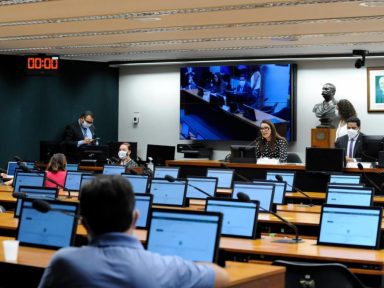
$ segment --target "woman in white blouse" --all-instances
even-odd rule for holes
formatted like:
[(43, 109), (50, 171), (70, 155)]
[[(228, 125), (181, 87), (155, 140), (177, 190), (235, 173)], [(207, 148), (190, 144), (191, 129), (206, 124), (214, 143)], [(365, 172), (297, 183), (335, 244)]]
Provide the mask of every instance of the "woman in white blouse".
[(341, 137), (347, 134), (347, 124), (346, 120), (352, 116), (357, 117), (357, 114), (354, 107), (350, 101), (346, 99), (342, 99), (340, 100), (339, 100), (336, 106), (336, 110), (338, 110), (339, 119), (339, 123), (336, 132), (335, 142), (339, 137)]

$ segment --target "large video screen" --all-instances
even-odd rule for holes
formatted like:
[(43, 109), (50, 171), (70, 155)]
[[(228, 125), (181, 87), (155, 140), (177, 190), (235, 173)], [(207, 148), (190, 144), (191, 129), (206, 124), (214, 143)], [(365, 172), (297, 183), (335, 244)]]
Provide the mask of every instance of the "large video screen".
[(201, 140), (252, 141), (259, 136), (260, 121), (267, 119), (273, 122), (279, 134), (289, 141), (296, 140), (295, 127), (295, 92), (296, 64), (259, 64), (257, 65), (240, 65), (222, 66), (184, 67), (180, 69), (180, 140)]

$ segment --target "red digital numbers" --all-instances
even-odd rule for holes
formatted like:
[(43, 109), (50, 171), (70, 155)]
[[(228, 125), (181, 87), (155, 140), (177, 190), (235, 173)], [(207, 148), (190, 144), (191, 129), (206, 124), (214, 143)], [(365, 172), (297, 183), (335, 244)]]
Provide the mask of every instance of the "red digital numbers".
[(30, 70), (58, 70), (59, 64), (59, 59), (56, 57), (28, 57), (27, 60), (27, 69)]

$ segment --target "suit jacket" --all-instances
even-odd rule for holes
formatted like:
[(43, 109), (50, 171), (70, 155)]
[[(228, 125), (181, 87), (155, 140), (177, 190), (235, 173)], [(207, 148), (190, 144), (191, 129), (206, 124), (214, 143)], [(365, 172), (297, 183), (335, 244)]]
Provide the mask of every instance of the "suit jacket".
[[(82, 128), (79, 123), (78, 121), (75, 122), (66, 126), (64, 133), (64, 141), (67, 146), (76, 147), (77, 147), (77, 142), (84, 139), (84, 136)], [(95, 126), (92, 126), (89, 128), (92, 134), (92, 139), (96, 138), (95, 130)]]
[[(362, 156), (362, 136), (364, 135), (363, 133), (359, 133), (358, 137), (357, 137), (353, 152), (353, 158), (361, 158)], [(345, 151), (347, 157), (347, 151), (348, 151), (347, 147), (348, 143), (348, 135), (344, 135), (344, 136), (338, 138), (336, 142), (335, 143), (335, 147), (338, 148), (343, 148)]]

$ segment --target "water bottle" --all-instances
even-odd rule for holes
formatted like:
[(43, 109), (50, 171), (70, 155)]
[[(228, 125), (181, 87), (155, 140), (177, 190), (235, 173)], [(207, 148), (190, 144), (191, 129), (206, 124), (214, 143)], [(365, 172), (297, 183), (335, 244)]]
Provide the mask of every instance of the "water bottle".
[(153, 173), (154, 169), (153, 158), (149, 157), (148, 156), (149, 163), (147, 165), (148, 169)]

